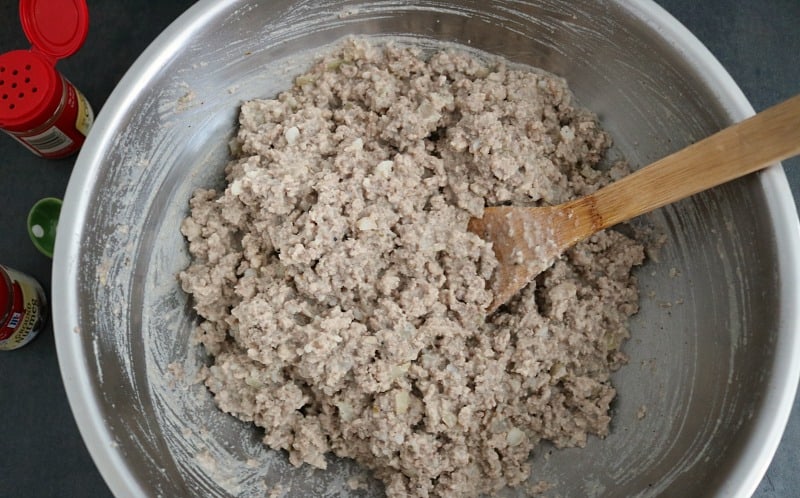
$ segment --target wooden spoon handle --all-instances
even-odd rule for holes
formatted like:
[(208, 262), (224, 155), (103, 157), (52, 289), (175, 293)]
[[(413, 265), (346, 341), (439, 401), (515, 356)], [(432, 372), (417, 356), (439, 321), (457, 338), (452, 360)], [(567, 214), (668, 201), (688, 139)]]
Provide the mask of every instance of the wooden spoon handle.
[(593, 231), (603, 229), (763, 168), (779, 161), (800, 153), (800, 94), (656, 162), (581, 199), (574, 201), (576, 210), (590, 209)]

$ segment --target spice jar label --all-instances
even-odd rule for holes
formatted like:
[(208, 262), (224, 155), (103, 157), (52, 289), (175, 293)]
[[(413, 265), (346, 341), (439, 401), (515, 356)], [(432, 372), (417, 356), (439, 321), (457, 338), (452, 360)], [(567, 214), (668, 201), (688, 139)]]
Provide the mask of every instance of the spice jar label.
[(25, 137), (14, 137), (20, 139), (24, 144), (28, 146), (36, 153), (44, 157), (48, 154), (58, 153), (65, 149), (70, 148), (74, 142), (56, 127), (52, 127), (44, 132), (36, 135)]
[[(46, 311), (43, 291), (37, 282), (31, 278), (14, 270), (0, 266), (0, 285), (7, 285), (7, 303), (0, 303), (0, 350), (9, 350), (16, 349), (28, 343), (36, 336), (46, 320)], [(6, 313), (2, 313), (2, 307), (7, 304)]]
[(85, 136), (88, 135), (90, 129), (94, 121), (94, 115), (93, 110), (84, 95), (76, 88), (75, 90), (77, 95), (78, 105), (77, 120), (76, 118), (75, 128)]

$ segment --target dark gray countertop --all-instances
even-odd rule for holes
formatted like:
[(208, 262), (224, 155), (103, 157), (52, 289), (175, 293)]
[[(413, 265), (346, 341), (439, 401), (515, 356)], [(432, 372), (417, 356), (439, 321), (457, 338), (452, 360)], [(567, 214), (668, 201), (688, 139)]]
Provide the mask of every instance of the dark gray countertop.
[[(0, 497), (102, 497), (111, 495), (88, 454), (71, 414), (60, 376), (51, 325), (34, 342), (19, 350), (0, 354)], [(736, 80), (757, 111), (800, 92), (800, 0), (658, 0), (663, 7), (686, 25), (718, 58)], [(91, 29), (84, 47), (77, 55), (59, 64), (60, 69), (88, 98), (97, 112), (123, 74), (141, 52), (168, 24), (194, 2), (190, 0), (94, 0), (90, 2)], [(25, 224), (26, 212), (37, 199), (48, 196), (62, 197), (75, 159), (52, 161), (38, 159), (4, 134), (0, 137), (0, 263), (33, 275), (49, 290), (51, 261), (38, 253), (28, 240)], [(755, 495), (759, 498), (800, 496), (800, 402), (796, 400), (790, 421), (777, 454)], [(17, 2), (0, 2), (0, 52), (27, 47), (17, 16)], [(800, 199), (800, 159), (784, 162), (795, 199)]]

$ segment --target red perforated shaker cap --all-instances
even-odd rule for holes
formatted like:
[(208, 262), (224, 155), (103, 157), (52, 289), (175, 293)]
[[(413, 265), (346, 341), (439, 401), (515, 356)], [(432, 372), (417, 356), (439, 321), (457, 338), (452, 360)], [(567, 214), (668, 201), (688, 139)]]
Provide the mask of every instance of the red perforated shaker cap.
[(33, 46), (31, 50), (17, 50), (0, 55), (0, 127), (13, 131), (25, 131), (41, 123), (54, 113), (60, 101), (63, 89), (63, 80), (54, 68), (56, 61), (74, 54), (82, 46), (88, 32), (89, 18), (85, 0), (20, 0), (20, 17), (25, 34)]
[(12, 131), (27, 131), (43, 123), (55, 113), (61, 100), (63, 89), (63, 82), (51, 63), (36, 52), (25, 50), (18, 50), (0, 55), (0, 127)]

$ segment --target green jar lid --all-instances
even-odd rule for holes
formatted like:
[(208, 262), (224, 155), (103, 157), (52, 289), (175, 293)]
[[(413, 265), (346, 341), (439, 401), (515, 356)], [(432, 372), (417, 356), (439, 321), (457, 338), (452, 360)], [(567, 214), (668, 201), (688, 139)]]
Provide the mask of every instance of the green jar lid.
[(33, 244), (41, 253), (52, 259), (54, 250), (58, 221), (62, 204), (61, 200), (57, 198), (43, 198), (36, 202), (29, 212), (27, 220), (27, 227), (29, 236)]

